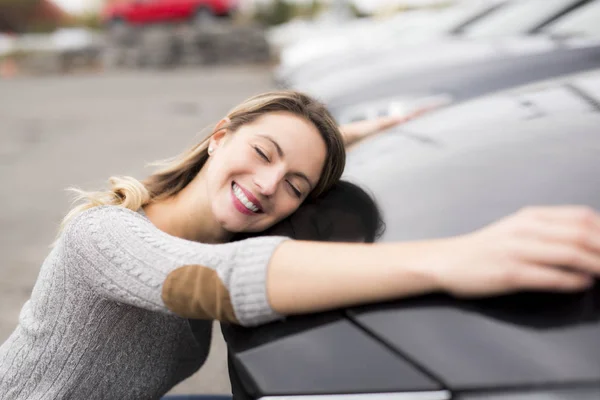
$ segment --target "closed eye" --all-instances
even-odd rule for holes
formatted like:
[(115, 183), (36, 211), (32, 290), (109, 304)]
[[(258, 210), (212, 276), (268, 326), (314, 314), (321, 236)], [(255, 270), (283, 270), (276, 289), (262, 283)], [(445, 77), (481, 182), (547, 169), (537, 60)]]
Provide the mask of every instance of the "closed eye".
[(287, 181), (288, 184), (293, 191), (296, 197), (301, 198), (302, 194), (291, 182)]
[(255, 146), (254, 148), (258, 155), (265, 160), (265, 161), (270, 162), (269, 158), (267, 156), (259, 147)]

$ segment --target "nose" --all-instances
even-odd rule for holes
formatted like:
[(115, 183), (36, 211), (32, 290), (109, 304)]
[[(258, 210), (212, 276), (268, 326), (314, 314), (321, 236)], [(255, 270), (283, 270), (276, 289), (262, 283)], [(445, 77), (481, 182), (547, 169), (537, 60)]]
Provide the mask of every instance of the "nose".
[(272, 167), (267, 167), (269, 168), (264, 168), (260, 171), (256, 173), (254, 180), (255, 185), (257, 186), (261, 194), (265, 196), (272, 196), (276, 192), (279, 185), (282, 180), (284, 175), (283, 171)]

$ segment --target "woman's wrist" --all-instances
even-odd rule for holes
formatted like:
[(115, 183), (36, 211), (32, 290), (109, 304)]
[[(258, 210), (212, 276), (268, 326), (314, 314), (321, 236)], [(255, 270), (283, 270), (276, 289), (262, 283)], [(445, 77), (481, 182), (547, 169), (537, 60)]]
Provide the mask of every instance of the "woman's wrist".
[[(448, 289), (444, 284), (444, 272), (451, 268), (450, 263), (450, 256), (453, 246), (453, 238), (422, 241), (408, 242), (390, 244), (393, 248), (393, 259), (397, 260), (397, 264), (398, 272), (397, 279), (404, 291), (414, 291), (414, 294), (424, 294), (436, 292), (447, 291)], [(411, 283), (414, 288), (410, 288), (406, 283)]]
[(344, 141), (345, 146), (348, 147), (358, 141), (358, 137), (357, 133), (353, 130), (351, 126), (347, 125), (344, 125), (339, 127), (341, 133)]
[(344, 141), (346, 147), (350, 146), (365, 138), (381, 132), (407, 120), (407, 117), (391, 116), (381, 117), (373, 119), (358, 121), (345, 124), (338, 127), (342, 134)]

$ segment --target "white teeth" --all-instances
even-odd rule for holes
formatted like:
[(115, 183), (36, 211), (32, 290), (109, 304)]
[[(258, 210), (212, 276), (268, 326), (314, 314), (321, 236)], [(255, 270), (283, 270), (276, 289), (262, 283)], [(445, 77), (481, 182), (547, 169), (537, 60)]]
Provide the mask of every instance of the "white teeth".
[(233, 191), (236, 197), (245, 207), (254, 212), (258, 212), (259, 208), (247, 198), (243, 191), (240, 189), (238, 185), (234, 183), (233, 186)]

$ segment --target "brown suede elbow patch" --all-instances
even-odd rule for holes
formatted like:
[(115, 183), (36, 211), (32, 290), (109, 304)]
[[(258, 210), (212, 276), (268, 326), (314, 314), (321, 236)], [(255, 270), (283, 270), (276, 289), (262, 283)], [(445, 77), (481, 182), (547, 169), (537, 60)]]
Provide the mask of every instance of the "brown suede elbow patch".
[(222, 282), (215, 270), (201, 265), (185, 265), (175, 270), (168, 275), (164, 283), (162, 291), (162, 299), (167, 308), (180, 317), (198, 319), (214, 319), (225, 322), (239, 323), (234, 313), (229, 292)]

